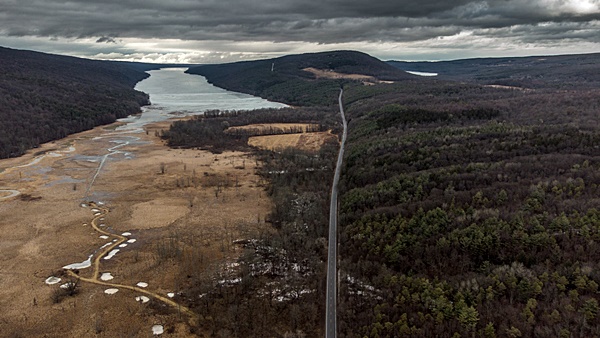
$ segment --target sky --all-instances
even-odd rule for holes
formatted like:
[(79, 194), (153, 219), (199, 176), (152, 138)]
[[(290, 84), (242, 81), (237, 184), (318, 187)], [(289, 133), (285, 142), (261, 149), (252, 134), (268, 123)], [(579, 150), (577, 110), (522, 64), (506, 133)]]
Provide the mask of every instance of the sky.
[(90, 58), (165, 63), (217, 63), (268, 58), (291, 54), (336, 50), (359, 50), (384, 60), (429, 61), (482, 57), (570, 54), (600, 52), (600, 0), (494, 0), (480, 1), (458, 0), (147, 0), (0, 0), (0, 46)]

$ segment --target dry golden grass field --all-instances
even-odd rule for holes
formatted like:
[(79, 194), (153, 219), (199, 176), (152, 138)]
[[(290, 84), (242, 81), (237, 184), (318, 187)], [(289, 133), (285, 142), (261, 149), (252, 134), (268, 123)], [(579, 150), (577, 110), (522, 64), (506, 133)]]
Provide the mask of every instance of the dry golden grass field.
[[(172, 150), (154, 135), (154, 130), (168, 128), (168, 123), (146, 127), (147, 133), (126, 133), (115, 131), (115, 126), (101, 127), (46, 144), (21, 157), (0, 161), (0, 302), (0, 337), (152, 337), (152, 325), (163, 325), (166, 337), (190, 337), (188, 322), (192, 319), (152, 295), (164, 297), (169, 293), (176, 293), (172, 301), (178, 302), (177, 292), (186, 287), (186, 276), (213, 272), (234, 261), (239, 254), (238, 249), (230, 243), (240, 237), (248, 237), (269, 227), (263, 222), (271, 205), (255, 172), (255, 161), (250, 153), (226, 152), (217, 155), (197, 150)], [(116, 294), (105, 294), (105, 290), (112, 287), (81, 281), (76, 296), (60, 297), (59, 285), (70, 280), (62, 266), (85, 261), (90, 255), (106, 257), (104, 244), (122, 237), (131, 241), (110, 259), (99, 259), (99, 274), (110, 273), (114, 278), (107, 283), (133, 287), (139, 282), (147, 282), (148, 303), (137, 302), (135, 297), (145, 295), (122, 287)], [(107, 210), (106, 214), (96, 216), (88, 201), (93, 201)], [(94, 279), (94, 266), (78, 270), (81, 277)], [(92, 227), (92, 220), (111, 236), (107, 238)], [(48, 285), (45, 281), (50, 276), (62, 278), (58, 284)], [(21, 195), (9, 197), (15, 190)]]

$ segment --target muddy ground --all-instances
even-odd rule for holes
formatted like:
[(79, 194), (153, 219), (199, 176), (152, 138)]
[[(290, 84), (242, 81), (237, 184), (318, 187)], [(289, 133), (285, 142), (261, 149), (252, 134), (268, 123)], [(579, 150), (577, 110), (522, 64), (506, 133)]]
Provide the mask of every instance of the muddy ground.
[[(168, 128), (168, 122), (147, 127), (147, 132), (127, 133), (116, 131), (117, 124), (98, 128), (43, 145), (20, 158), (0, 160), (0, 296), (0, 335), (11, 337), (124, 337), (151, 337), (153, 324), (164, 325), (166, 337), (191, 337), (186, 317), (155, 299), (143, 304), (135, 300), (136, 292), (123, 289), (111, 296), (103, 292), (108, 287), (81, 282), (77, 294), (56, 301), (56, 289), (69, 278), (62, 271), (62, 266), (83, 261), (111, 239), (103, 239), (90, 225), (94, 214), (89, 206), (81, 206), (91, 201), (103, 203), (110, 210), (103, 221), (107, 230), (114, 233), (130, 232), (136, 242), (121, 249), (111, 260), (102, 260), (99, 272), (109, 272), (115, 277), (111, 282), (126, 285), (134, 285), (141, 281), (149, 283), (147, 289), (158, 294), (176, 293), (186, 286), (182, 275), (191, 267), (209, 272), (226, 267), (241, 253), (231, 242), (236, 239), (251, 236), (270, 227), (263, 222), (271, 206), (255, 170), (258, 164), (251, 154), (239, 152), (226, 152), (216, 155), (205, 151), (170, 149), (155, 135), (154, 130)], [(184, 252), (197, 247), (196, 254), (176, 257), (164, 249)], [(48, 286), (44, 281), (50, 276), (60, 276), (62, 282)], [(92, 267), (78, 271), (83, 276), (91, 276)], [(21, 194), (16, 196), (8, 191), (16, 191)], [(203, 262), (196, 262), (199, 254)]]

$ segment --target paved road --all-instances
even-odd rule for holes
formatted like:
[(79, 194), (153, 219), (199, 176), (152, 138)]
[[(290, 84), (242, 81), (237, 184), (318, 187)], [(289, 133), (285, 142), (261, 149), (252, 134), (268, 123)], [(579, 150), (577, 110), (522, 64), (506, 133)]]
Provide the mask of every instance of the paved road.
[(343, 88), (340, 90), (339, 101), (340, 112), (343, 123), (343, 132), (332, 188), (331, 194), (330, 215), (328, 253), (327, 286), (326, 305), (326, 338), (335, 338), (337, 335), (337, 316), (336, 312), (337, 294), (337, 212), (338, 183), (340, 176), (345, 144), (347, 133), (347, 124), (342, 103)]

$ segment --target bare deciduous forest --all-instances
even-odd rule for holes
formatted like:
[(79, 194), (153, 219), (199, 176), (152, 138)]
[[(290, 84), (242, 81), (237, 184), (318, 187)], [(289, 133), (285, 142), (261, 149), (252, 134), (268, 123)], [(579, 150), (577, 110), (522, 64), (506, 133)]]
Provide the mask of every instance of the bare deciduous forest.
[(95, 61), (71, 57), (0, 48), (0, 158), (20, 156), (27, 150), (49, 141), (65, 137), (70, 134), (90, 129), (96, 126), (112, 123), (117, 119), (140, 112), (140, 107), (149, 103), (147, 94), (132, 90), (136, 83), (148, 76), (142, 69), (138, 70), (128, 64), (104, 61)]
[[(575, 63), (546, 75), (553, 82), (545, 86), (542, 78), (537, 78), (535, 88), (498, 88), (485, 83), (451, 82), (432, 79), (398, 81), (394, 84), (367, 86), (345, 80), (349, 136), (342, 177), (340, 222), (341, 274), (339, 333), (340, 337), (457, 337), (594, 336), (599, 334), (598, 263), (600, 220), (599, 202), (600, 134), (598, 128), (599, 90), (593, 83), (566, 75), (579, 66)], [(324, 254), (311, 248), (314, 241), (325, 241), (326, 205), (313, 217), (317, 223), (293, 217), (301, 194), (296, 191), (292, 196), (293, 206), (275, 208), (272, 217), (285, 248), (307, 246), (302, 250), (285, 251), (300, 258), (312, 255), (318, 273), (306, 273), (302, 282), (316, 292), (279, 305), (290, 311), (314, 307), (310, 313), (319, 321), (291, 321), (288, 332), (298, 329), (310, 335), (322, 331), (323, 306), (318, 302), (324, 295)], [(295, 191), (297, 179), (271, 179), (269, 191)], [(306, 164), (296, 162), (277, 171), (288, 175)], [(296, 85), (279, 84), (268, 90), (293, 91)], [(290, 228), (304, 230), (296, 239), (282, 234)], [(266, 318), (281, 310), (267, 308)], [(511, 78), (510, 68), (505, 68), (505, 78)], [(329, 107), (331, 114), (336, 114), (336, 107)]]
[[(321, 130), (341, 131), (336, 102), (339, 86), (343, 86), (349, 130), (340, 190), (340, 276), (338, 332), (339, 337), (583, 337), (600, 335), (599, 275), (600, 241), (600, 91), (594, 77), (579, 77), (577, 57), (557, 68), (554, 60), (502, 68), (503, 73), (486, 79), (475, 69), (459, 81), (399, 76), (398, 70), (382, 62), (361, 67), (355, 54), (345, 53), (312, 55), (309, 62), (301, 57), (285, 59), (277, 74), (256, 70), (271, 67), (272, 61), (248, 62), (193, 70), (218, 85), (304, 107), (279, 111), (231, 112), (210, 112), (204, 117), (176, 123), (162, 134), (170, 146), (208, 149), (215, 152), (231, 149), (249, 150), (245, 133), (224, 133), (228, 127), (256, 123), (316, 123)], [(219, 276), (208, 271), (188, 276), (184, 301), (203, 318), (199, 325), (216, 336), (318, 336), (323, 335), (329, 190), (338, 145), (334, 142), (313, 153), (291, 149), (280, 152), (259, 152), (258, 169), (275, 206), (268, 217), (272, 230), (234, 243), (244, 248), (236, 283), (215, 283)], [(108, 86), (96, 96), (86, 94), (86, 88), (60, 80), (50, 83), (14, 72), (9, 75), (16, 80), (0, 99), (14, 107), (25, 107), (23, 118), (1, 125), (18, 134), (0, 133), (1, 156), (14, 156), (46, 139), (106, 122), (140, 107), (146, 97), (123, 87)], [(391, 84), (364, 85), (348, 79), (334, 80), (316, 79), (300, 70), (310, 66), (345, 73), (361, 73), (397, 81)], [(57, 97), (75, 87), (81, 88), (89, 113), (71, 109), (70, 102), (49, 102), (46, 97)], [(60, 92), (41, 98), (27, 87), (39, 82)], [(596, 71), (599, 63), (584, 59), (586, 72)], [(106, 106), (106, 97), (119, 97), (119, 107)], [(60, 103), (61, 119), (46, 110)], [(119, 81), (126, 84), (138, 78), (134, 74)], [(46, 127), (59, 135), (44, 136)], [(50, 121), (40, 129), (34, 121)], [(12, 144), (23, 136), (28, 141)], [(31, 137), (31, 130), (37, 130), (39, 136)], [(544, 76), (531, 77), (544, 69)]]

